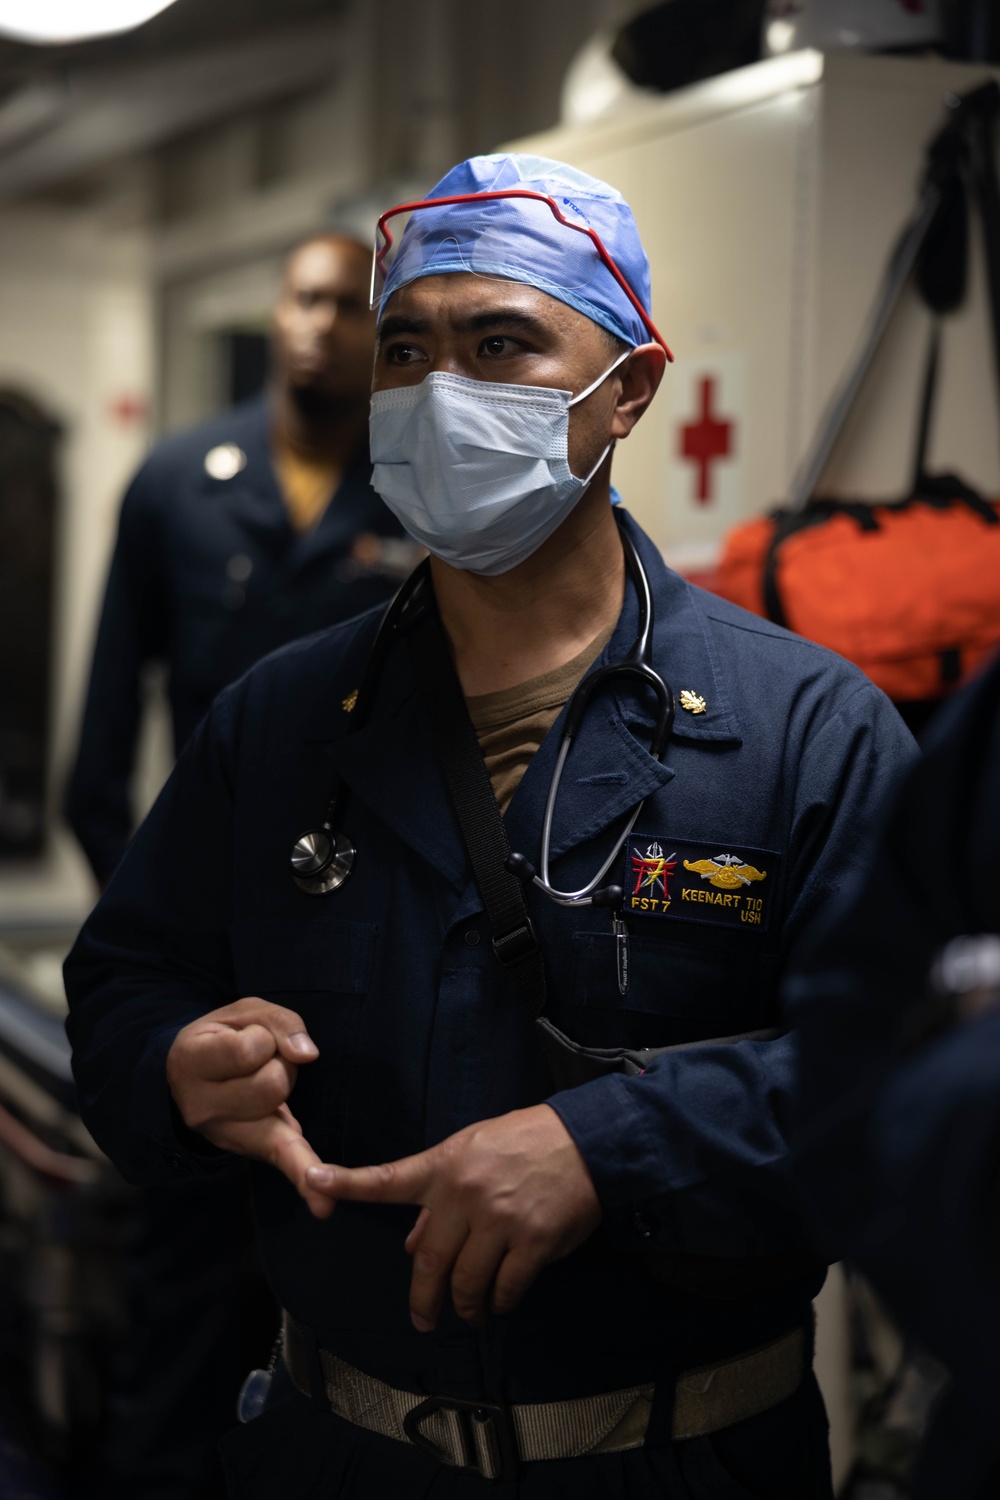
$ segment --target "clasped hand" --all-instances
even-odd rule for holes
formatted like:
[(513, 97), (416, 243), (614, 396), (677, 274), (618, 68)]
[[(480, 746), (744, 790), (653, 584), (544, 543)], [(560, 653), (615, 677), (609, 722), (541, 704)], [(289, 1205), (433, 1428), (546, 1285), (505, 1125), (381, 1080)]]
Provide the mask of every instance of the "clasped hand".
[(317, 1218), (327, 1218), (338, 1200), (415, 1205), (421, 1210), (404, 1246), (414, 1259), (409, 1308), (415, 1328), (427, 1332), (436, 1325), (449, 1286), (457, 1314), (473, 1324), (483, 1323), (489, 1309), (502, 1314), (515, 1307), (545, 1265), (570, 1253), (594, 1231), (601, 1219), (600, 1203), (582, 1156), (555, 1110), (543, 1104), (471, 1125), (427, 1151), (383, 1165), (349, 1169), (322, 1163), (306, 1140), (287, 1103), (299, 1066), (314, 1061), (320, 1054), (295, 1012), (251, 997), (203, 1017), (179, 1032), (167, 1057), (167, 1081), (184, 1123), (224, 1150), (269, 1161), (291, 1181)]
[(602, 1215), (594, 1186), (578, 1148), (555, 1111), (543, 1104), (471, 1125), (427, 1151), (385, 1165), (348, 1169), (327, 1165), (307, 1169), (308, 1186), (340, 1200), (420, 1205), (420, 1214), (404, 1245), (414, 1260), (410, 1294), (411, 1318), (422, 1333), (435, 1327), (448, 1287), (457, 1313), (472, 1324), (482, 1324), (489, 1309), (502, 1314), (514, 1308), (545, 1265), (570, 1253), (597, 1227)]
[(179, 1031), (166, 1058), (167, 1082), (183, 1123), (222, 1150), (264, 1160), (279, 1169), (296, 1187), (316, 1217), (327, 1218), (334, 1208), (328, 1196), (308, 1189), (306, 1171), (322, 1163), (305, 1138), (287, 1102), (295, 1082), (298, 1066), (315, 1061), (320, 1054), (297, 1013), (252, 996), (207, 1014)]

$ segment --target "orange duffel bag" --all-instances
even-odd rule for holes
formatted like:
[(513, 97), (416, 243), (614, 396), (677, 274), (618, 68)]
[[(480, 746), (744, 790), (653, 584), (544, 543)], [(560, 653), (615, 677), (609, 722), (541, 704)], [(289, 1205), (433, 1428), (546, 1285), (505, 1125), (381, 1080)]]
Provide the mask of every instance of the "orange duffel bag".
[(901, 293), (914, 269), (921, 294), (935, 315), (954, 311), (964, 299), (968, 253), (966, 181), (975, 189), (985, 240), (995, 352), (1000, 374), (1000, 190), (996, 173), (994, 127), (1000, 108), (1000, 89), (992, 82), (949, 104), (951, 119), (931, 144), (918, 208), (895, 248), (862, 346), (834, 399), (794, 486), (789, 506), (728, 533), (713, 586), (722, 596), (826, 646), (855, 662), (898, 704), (915, 706), (910, 721), (918, 725), (924, 713), (915, 705), (931, 705), (967, 677), (1000, 640), (1000, 503), (985, 500), (955, 475), (930, 475), (925, 463), (938, 366), (939, 324), (933, 326), (922, 400), (912, 494), (907, 499), (885, 503), (813, 498), (824, 467), (853, 407)]
[(967, 493), (950, 501), (913, 500), (876, 505), (831, 501), (814, 502), (804, 513), (755, 520), (730, 532), (714, 586), (721, 595), (838, 652), (860, 666), (890, 698), (902, 704), (938, 698), (964, 679), (1000, 641), (1000, 505), (986, 503)]

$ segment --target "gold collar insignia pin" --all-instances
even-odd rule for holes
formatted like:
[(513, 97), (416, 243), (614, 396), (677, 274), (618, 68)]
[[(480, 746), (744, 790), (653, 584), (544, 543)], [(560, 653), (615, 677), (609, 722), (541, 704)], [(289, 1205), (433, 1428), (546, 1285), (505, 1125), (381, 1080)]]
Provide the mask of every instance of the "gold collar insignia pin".
[(699, 715), (707, 712), (707, 705), (705, 699), (691, 690), (685, 689), (680, 692), (679, 699), (682, 708), (693, 715)]
[(342, 701), (342, 708), (347, 713), (351, 713), (355, 708), (357, 703), (359, 690), (355, 687)]

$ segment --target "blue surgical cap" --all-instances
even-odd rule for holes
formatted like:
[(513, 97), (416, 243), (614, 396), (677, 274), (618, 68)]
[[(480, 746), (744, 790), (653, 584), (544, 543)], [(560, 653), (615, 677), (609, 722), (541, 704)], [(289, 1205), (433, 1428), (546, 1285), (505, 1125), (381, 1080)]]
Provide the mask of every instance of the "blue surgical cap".
[[(602, 261), (589, 237), (560, 224), (547, 204), (529, 199), (511, 198), (420, 209), (411, 215), (390, 265), (380, 301), (380, 315), (393, 291), (423, 276), (455, 272), (470, 272), (527, 283), (564, 302), (633, 347), (650, 341), (651, 335), (634, 307)], [(565, 217), (594, 230), (647, 313), (651, 305), (649, 264), (631, 210), (620, 193), (603, 182), (561, 162), (524, 153), (472, 157), (452, 169), (428, 194), (429, 199), (515, 188), (526, 189), (553, 197)]]

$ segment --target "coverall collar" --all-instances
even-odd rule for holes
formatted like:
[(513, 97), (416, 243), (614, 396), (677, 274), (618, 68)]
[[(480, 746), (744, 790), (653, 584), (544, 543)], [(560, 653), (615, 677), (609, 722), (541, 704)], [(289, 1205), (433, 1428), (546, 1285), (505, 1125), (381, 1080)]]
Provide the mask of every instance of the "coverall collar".
[[(349, 716), (339, 701), (328, 702), (317, 716), (315, 738), (325, 742), (332, 761), (352, 791), (421, 856), (429, 860), (459, 891), (468, 886), (468, 861), (411, 668), (405, 641), (400, 639), (387, 657), (366, 722), (351, 734)], [(616, 825), (637, 803), (665, 786), (674, 777), (668, 745), (665, 765), (653, 760), (643, 745), (649, 720), (642, 708), (626, 695), (592, 705), (577, 736), (560, 789), (551, 853), (557, 858)], [(726, 694), (724, 669), (712, 647), (700, 592), (666, 567), (654, 545), (629, 516), (625, 521), (649, 576), (655, 608), (654, 665), (667, 677), (677, 695), (686, 688), (705, 701), (705, 713), (691, 714), (678, 707), (673, 738), (693, 744), (738, 743), (740, 737)], [(505, 816), (511, 844), (531, 858), (537, 855), (543, 812), (562, 730), (565, 709), (533, 758)], [(637, 632), (638, 610), (634, 590), (628, 587), (620, 620), (598, 663), (622, 660)]]
[[(672, 738), (694, 742), (741, 743), (742, 735), (727, 682), (728, 664), (720, 658), (709, 636), (709, 619), (713, 598), (666, 566), (660, 551), (627, 511), (623, 521), (648, 575), (654, 603), (655, 622), (653, 656), (656, 668), (670, 684), (678, 701)], [(618, 625), (600, 661), (621, 660), (630, 648), (638, 629), (638, 603), (633, 590), (628, 588)], [(680, 696), (685, 691), (704, 701), (704, 712), (693, 713), (681, 707)], [(631, 708), (624, 709), (631, 722), (644, 722)]]

